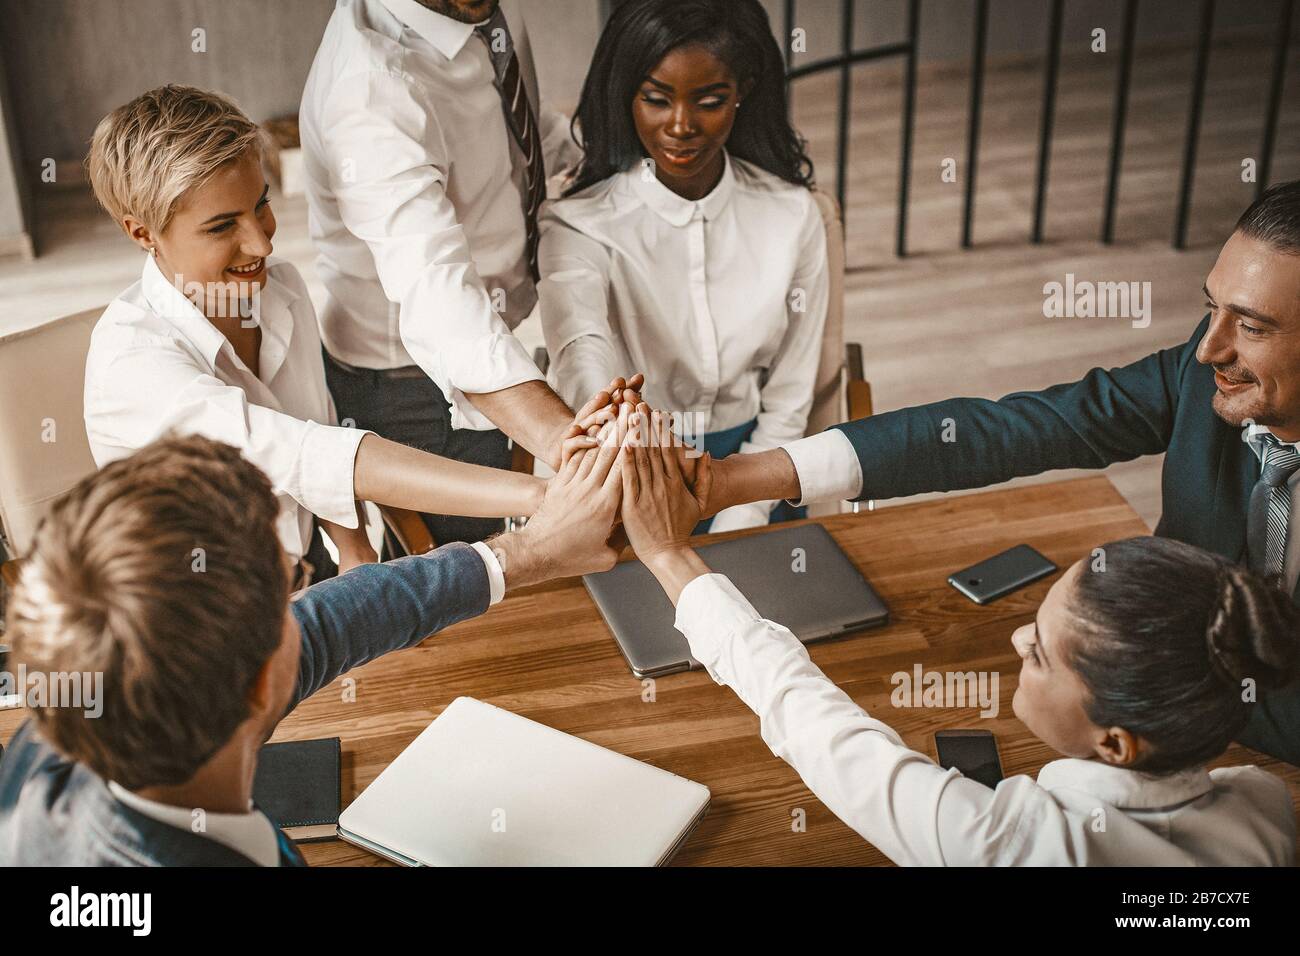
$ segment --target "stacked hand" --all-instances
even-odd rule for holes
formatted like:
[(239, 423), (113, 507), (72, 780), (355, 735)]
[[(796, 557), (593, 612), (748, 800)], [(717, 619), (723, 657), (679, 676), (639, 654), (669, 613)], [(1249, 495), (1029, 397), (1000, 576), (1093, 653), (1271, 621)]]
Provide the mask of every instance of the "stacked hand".
[[(644, 404), (639, 393), (644, 377), (636, 375), (627, 380), (615, 379), (580, 410), (562, 440), (559, 471), (549, 483), (541, 506), (514, 543), (527, 545), (527, 578), (533, 580), (605, 570), (612, 567), (623, 544), (629, 541), (646, 564), (687, 548), (691, 532), (702, 517), (707, 516), (712, 477), (709, 456), (696, 457), (671, 430), (669, 416)], [(524, 583), (516, 573), (511, 583)]]
[(521, 555), (524, 561), (506, 568), (507, 586), (517, 586), (557, 576), (572, 576), (611, 568), (624, 544), (629, 542), (675, 602), (684, 583), (708, 570), (689, 546), (690, 536), (698, 521), (739, 503), (801, 496), (797, 473), (788, 454), (781, 449), (729, 457), (717, 462), (688, 448), (671, 430), (668, 414), (648, 408), (639, 394), (645, 380), (639, 373), (627, 379), (616, 378), (590, 400), (558, 435), (558, 472), (547, 484), (542, 503), (523, 531), (496, 539), (503, 563)]
[(508, 587), (523, 586), (556, 577), (573, 576), (612, 568), (622, 544), (614, 535), (622, 497), (620, 451), (632, 414), (633, 402), (640, 403), (641, 375), (626, 380), (618, 378), (584, 405), (562, 437), (559, 471), (547, 484), (542, 503), (522, 530), (491, 541), (504, 570)]
[[(705, 514), (712, 481), (711, 460), (708, 454), (696, 459), (687, 457), (681, 442), (672, 432), (666, 415), (657, 410), (651, 411), (641, 403), (622, 446), (622, 517), (629, 539), (641, 560), (648, 565), (665, 554), (686, 549), (693, 530)], [(685, 470), (688, 462), (692, 465), (693, 480), (688, 482)]]

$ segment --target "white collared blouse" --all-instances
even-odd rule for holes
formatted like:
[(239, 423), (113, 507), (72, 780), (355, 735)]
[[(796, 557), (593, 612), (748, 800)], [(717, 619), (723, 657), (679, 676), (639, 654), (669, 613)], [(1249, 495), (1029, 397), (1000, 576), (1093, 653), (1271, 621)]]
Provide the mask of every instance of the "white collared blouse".
[(1012, 775), (991, 789), (910, 749), (887, 723), (868, 714), (812, 662), (806, 649), (787, 628), (763, 618), (723, 574), (703, 574), (681, 590), (675, 625), (715, 681), (730, 687), (760, 719), (760, 734), (773, 753), (793, 766), (808, 787), (834, 814), (898, 865), (1033, 866), (1289, 866), (1295, 864), (1296, 818), (1288, 789), (1281, 779), (1258, 767), (1194, 768), (1170, 775), (1156, 776), (1088, 760), (1069, 758), (1047, 763), (1036, 776)]
[[(662, 184), (648, 165), (640, 165), (543, 208), (539, 290), (541, 317), (551, 364), (548, 377), (558, 394), (573, 407), (617, 375), (645, 372), (645, 400), (654, 407), (687, 417), (687, 431), (698, 436), (758, 420), (742, 452), (769, 450), (803, 437), (811, 407), (830, 292), (823, 221), (811, 192), (725, 153), (724, 173), (716, 187), (698, 202), (685, 199)], [(765, 523), (771, 501), (724, 511), (715, 521), (714, 531)]]
[(354, 465), (357, 448), (366, 430), (339, 426), (326, 384), (315, 312), (303, 280), (292, 264), (270, 259), (255, 315), (262, 332), (257, 376), (242, 362), (225, 336), (161, 272), (154, 258), (146, 255), (141, 278), (111, 302), (94, 329), (87, 358), (84, 392), (84, 418), (92, 455), (99, 466), (129, 454), (170, 431), (202, 435), (231, 444), (268, 475), (281, 504), (276, 530), (285, 549), (297, 559), (309, 548), (314, 515), (350, 529), (358, 526), (354, 494)]

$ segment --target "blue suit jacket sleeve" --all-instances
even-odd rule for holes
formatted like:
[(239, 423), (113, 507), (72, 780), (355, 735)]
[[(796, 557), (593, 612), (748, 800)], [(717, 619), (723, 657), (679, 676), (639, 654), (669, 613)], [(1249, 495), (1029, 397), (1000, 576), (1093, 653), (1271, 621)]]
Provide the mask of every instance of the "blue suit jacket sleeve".
[(298, 685), (291, 707), (347, 671), (394, 650), (413, 646), (432, 634), (458, 622), (485, 613), (491, 600), (488, 573), (478, 552), (464, 543), (455, 543), (441, 547), (426, 555), (406, 557), (385, 563), (365, 565), (305, 590), (290, 606), (301, 632), (301, 655)]
[(1097, 468), (1166, 450), (1172, 435), (1181, 382), (1188, 369), (1196, 364), (1195, 349), (1208, 327), (1208, 316), (1185, 344), (1152, 354), (1130, 365), (1109, 370), (1093, 369), (1079, 381), (1034, 392), (1015, 392), (995, 401), (973, 398), (958, 398), (891, 412), (835, 426), (852, 442), (863, 472), (862, 499), (879, 499), (984, 486), (1061, 468)]

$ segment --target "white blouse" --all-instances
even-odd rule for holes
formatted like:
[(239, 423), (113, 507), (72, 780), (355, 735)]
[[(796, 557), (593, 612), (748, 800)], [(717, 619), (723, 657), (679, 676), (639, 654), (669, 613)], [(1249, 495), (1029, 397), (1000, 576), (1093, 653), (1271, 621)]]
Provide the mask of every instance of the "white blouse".
[[(542, 208), (539, 295), (545, 341), (552, 360), (548, 376), (557, 393), (574, 408), (615, 376), (644, 371), (648, 404), (684, 417), (686, 435), (699, 437), (757, 419), (756, 428), (741, 452), (767, 450), (802, 438), (811, 406), (829, 294), (824, 225), (810, 190), (787, 182), (747, 162), (725, 154), (724, 172), (717, 186), (698, 202), (684, 199), (659, 182), (649, 165), (640, 165)], [(714, 519), (713, 531), (765, 524), (773, 501), (729, 508)]]
[(1193, 768), (1161, 777), (1080, 758), (1059, 759), (1044, 766), (1035, 778), (1015, 774), (990, 789), (910, 749), (890, 726), (868, 714), (812, 662), (806, 649), (787, 628), (762, 618), (725, 575), (706, 573), (681, 590), (675, 625), (687, 638), (692, 653), (718, 684), (728, 685), (759, 718), (761, 737), (773, 752), (792, 766), (810, 790), (838, 817), (897, 864), (940, 866), (1120, 866), (1292, 866), (1296, 857), (1296, 819), (1288, 789), (1281, 779), (1258, 767)]
[(365, 430), (339, 426), (326, 384), (315, 312), (303, 280), (292, 264), (270, 259), (256, 314), (262, 327), (258, 377), (240, 360), (230, 342), (161, 272), (152, 256), (146, 256), (142, 277), (111, 303), (93, 330), (86, 366), (83, 412), (91, 451), (98, 467), (129, 454), (170, 431), (202, 435), (233, 445), (268, 475), (281, 505), (276, 528), (284, 548), (296, 559), (310, 547), (313, 514), (350, 529), (358, 526), (354, 494), (354, 460)]

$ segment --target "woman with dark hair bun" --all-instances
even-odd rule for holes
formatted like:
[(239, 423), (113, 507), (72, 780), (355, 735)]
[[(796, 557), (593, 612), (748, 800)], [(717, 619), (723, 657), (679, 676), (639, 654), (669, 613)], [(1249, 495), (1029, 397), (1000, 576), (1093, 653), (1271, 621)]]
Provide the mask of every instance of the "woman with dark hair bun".
[(1126, 539), (1105, 547), (1105, 568), (1119, 568), (1119, 574), (1080, 565), (1067, 606), (1076, 637), (1069, 644), (1070, 665), (1087, 689), (1086, 712), (1095, 726), (1122, 728), (1132, 747), (1143, 741), (1132, 768), (1155, 774), (1174, 773), (1216, 758), (1244, 729), (1259, 689), (1286, 686), (1300, 674), (1300, 613), (1285, 592), (1219, 556), (1168, 537)]
[[(676, 608), (675, 622), (697, 660), (759, 716), (762, 739), (833, 813), (897, 864), (910, 865), (1294, 865), (1297, 821), (1288, 788), (1279, 777), (1254, 766), (1206, 768), (1244, 728), (1259, 691), (1282, 687), (1300, 679), (1300, 611), (1281, 589), (1216, 555), (1169, 538), (1141, 537), (1106, 544), (1096, 556), (1076, 563), (1055, 581), (1031, 622), (1016, 630), (1010, 638), (1022, 661), (1011, 709), (1029, 731), (1062, 756), (1043, 766), (1036, 776), (1013, 775), (991, 789), (909, 747), (889, 723), (888, 707), (870, 714), (827, 677), (788, 628), (762, 618), (726, 577), (712, 572), (689, 543), (711, 480), (710, 458), (700, 459), (693, 490), (681, 479), (678, 450), (657, 420), (649, 443), (640, 441), (624, 463), (623, 521), (629, 540)], [(943, 675), (937, 688), (926, 680), (926, 705), (964, 706), (973, 674)], [(897, 707), (916, 706), (915, 694), (900, 693), (899, 674), (891, 700)]]
[[(717, 457), (772, 448), (803, 437), (812, 400), (828, 300), (825, 227), (812, 193), (812, 165), (786, 116), (783, 59), (766, 14), (757, 0), (625, 0), (611, 17), (595, 52), (574, 122), (585, 153), (565, 198), (547, 205), (542, 214), (539, 295), (553, 388), (570, 403), (610, 370), (645, 372), (647, 402), (674, 415), (681, 435)], [(713, 518), (712, 531), (731, 530), (794, 516), (794, 509), (779, 502), (757, 502), (729, 508)]]

